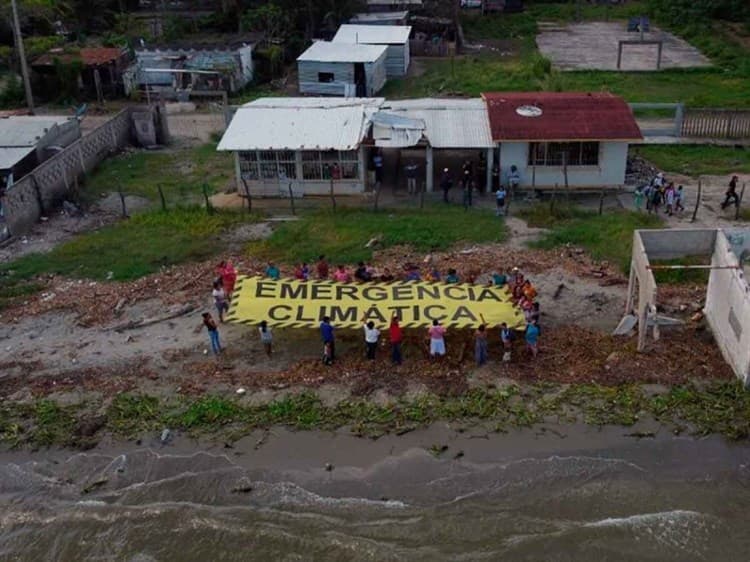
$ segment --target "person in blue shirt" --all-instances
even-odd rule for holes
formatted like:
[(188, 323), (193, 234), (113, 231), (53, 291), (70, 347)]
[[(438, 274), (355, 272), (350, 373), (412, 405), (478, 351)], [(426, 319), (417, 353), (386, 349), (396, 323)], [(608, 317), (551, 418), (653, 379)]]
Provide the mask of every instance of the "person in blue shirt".
[(413, 281), (417, 282), (421, 281), (421, 276), (419, 270), (416, 266), (411, 266), (408, 271), (405, 277), (405, 281)]
[(320, 324), (320, 330), (321, 336), (326, 352), (326, 360), (332, 362), (335, 358), (335, 344), (334, 327), (331, 325), (329, 316), (325, 316)]
[(449, 269), (448, 272), (447, 276), (445, 278), (445, 282), (450, 284), (459, 283), (459, 278), (455, 269)]
[(494, 272), (492, 275), (493, 284), (496, 286), (501, 287), (507, 284), (507, 277), (503, 274), (497, 273), (499, 272)]
[(540, 334), (540, 330), (537, 324), (536, 319), (532, 319), (530, 323), (527, 326), (525, 334), (525, 339), (527, 348), (531, 354), (533, 359), (537, 356), (538, 352), (538, 341)]
[(276, 267), (274, 263), (269, 262), (265, 272), (265, 276), (273, 280), (280, 280), (280, 270)]

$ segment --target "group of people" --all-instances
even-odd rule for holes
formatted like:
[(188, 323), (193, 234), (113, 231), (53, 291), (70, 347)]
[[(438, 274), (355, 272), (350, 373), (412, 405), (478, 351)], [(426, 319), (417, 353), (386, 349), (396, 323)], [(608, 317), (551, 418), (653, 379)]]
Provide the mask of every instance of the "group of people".
[(636, 188), (634, 195), (636, 210), (641, 211), (645, 200), (646, 212), (658, 214), (660, 208), (663, 204), (665, 207), (665, 213), (669, 216), (685, 211), (685, 200), (684, 189), (682, 185), (675, 187), (674, 182), (668, 182), (661, 171), (647, 185)]
[[(216, 267), (214, 280), (212, 284), (212, 298), (220, 323), (224, 323), (224, 315), (229, 310), (229, 306), (237, 279), (237, 272), (231, 261), (221, 261)], [(222, 348), (219, 337), (218, 327), (216, 322), (210, 312), (202, 313), (203, 325), (208, 331), (212, 352), (217, 355), (222, 352)]]

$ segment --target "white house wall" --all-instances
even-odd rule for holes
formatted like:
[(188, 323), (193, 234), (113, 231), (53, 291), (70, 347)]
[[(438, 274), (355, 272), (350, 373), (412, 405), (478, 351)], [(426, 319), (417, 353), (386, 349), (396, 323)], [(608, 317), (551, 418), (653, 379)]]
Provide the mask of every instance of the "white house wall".
[(240, 63), (241, 83), (239, 85), (240, 89), (253, 80), (254, 74), (253, 57), (252, 59), (253, 47), (251, 46), (246, 46), (239, 49), (238, 51)]
[[(616, 187), (625, 184), (625, 177), (628, 146), (628, 142), (600, 142), (599, 166), (568, 166), (567, 173), (569, 187)], [(500, 161), (502, 180), (507, 183), (507, 179), (512, 164), (517, 167), (521, 176), (521, 187), (530, 187), (532, 183), (532, 166), (528, 165), (529, 142), (506, 142), (500, 144)], [(565, 184), (563, 166), (554, 166), (550, 167), (536, 166), (535, 185), (541, 188), (548, 188), (557, 185), (561, 187)]]

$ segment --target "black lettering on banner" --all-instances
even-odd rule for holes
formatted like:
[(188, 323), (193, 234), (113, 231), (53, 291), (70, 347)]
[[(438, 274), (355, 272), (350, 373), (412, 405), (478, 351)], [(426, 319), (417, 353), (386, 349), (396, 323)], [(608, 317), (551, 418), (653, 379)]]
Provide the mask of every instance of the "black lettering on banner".
[(468, 319), (473, 322), (477, 322), (476, 316), (470, 311), (468, 307), (464, 306), (458, 306), (450, 322), (457, 322), (463, 319)]
[(298, 322), (309, 322), (311, 323), (316, 321), (314, 317), (304, 317), (305, 307), (302, 305), (297, 306), (297, 311), (295, 320)]
[(349, 307), (345, 309), (339, 306), (334, 305), (330, 307), (330, 317), (332, 323), (339, 322), (345, 323), (348, 322), (356, 322), (358, 318), (357, 317), (357, 307), (355, 306)]
[(495, 292), (488, 288), (484, 288), (477, 298), (476, 301), (492, 300), (502, 302), (502, 300)]
[(389, 309), (388, 310), (392, 311), (392, 315), (394, 312), (395, 314), (399, 320), (399, 321), (403, 321), (404, 317), (403, 316), (403, 311), (407, 310), (411, 307), (407, 306), (391, 306), (387, 308)]
[(362, 291), (362, 295), (363, 299), (373, 301), (381, 301), (387, 299), (387, 292), (384, 287), (372, 286), (367, 286)]
[(416, 285), (417, 295), (417, 299), (421, 299), (430, 298), (437, 300), (440, 300), (440, 286), (434, 286)]
[(415, 322), (419, 322), (420, 320), (420, 309), (418, 305), (415, 305), (412, 307), (413, 311), (413, 321)]
[(383, 324), (386, 324), (386, 319), (378, 309), (374, 305), (367, 310), (365, 314), (365, 319), (368, 320), (377, 319), (377, 321)]
[(332, 293), (332, 288), (330, 285), (318, 284), (313, 284), (311, 287), (311, 300), (328, 300), (332, 298), (331, 291)]
[(474, 291), (474, 287), (469, 286), (467, 289), (468, 293), (468, 297), (470, 301), (474, 301), (476, 300), (476, 296)]
[[(268, 313), (269, 318), (274, 321), (287, 321), (290, 319), (292, 307), (286, 305), (280, 304), (282, 305), (276, 305), (269, 308)], [(285, 316), (281, 315), (281, 312), (285, 312), (287, 314)]]
[(359, 297), (357, 295), (358, 289), (356, 286), (346, 285), (336, 286), (336, 300), (342, 300), (345, 295), (353, 300), (359, 300)]
[(295, 286), (289, 283), (284, 283), (281, 285), (280, 298), (283, 299), (307, 299), (307, 292), (308, 284), (300, 284), (295, 287)]
[(392, 291), (393, 300), (413, 300), (413, 286), (393, 286)]
[[(464, 292), (465, 288), (458, 286), (449, 286), (444, 288), (444, 293), (446, 297), (452, 300), (468, 300)], [(455, 296), (456, 291), (461, 292), (461, 296)]]
[(256, 291), (255, 298), (275, 298), (275, 289), (278, 283), (267, 281), (258, 281), (256, 287)]
[[(425, 318), (431, 321), (436, 320), (440, 321), (445, 319), (447, 315), (445, 312), (445, 307), (441, 305), (432, 305), (424, 307), (423, 311)], [(433, 313), (433, 309), (438, 309), (439, 313), (437, 314)]]

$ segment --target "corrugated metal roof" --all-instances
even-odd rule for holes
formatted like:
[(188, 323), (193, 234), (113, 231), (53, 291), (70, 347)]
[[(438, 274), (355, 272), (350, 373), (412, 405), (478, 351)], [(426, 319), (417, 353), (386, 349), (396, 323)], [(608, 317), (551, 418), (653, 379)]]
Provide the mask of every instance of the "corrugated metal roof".
[[(497, 141), (556, 141), (579, 140), (642, 140), (642, 135), (630, 108), (623, 99), (608, 93), (570, 93), (529, 92), (525, 93), (482, 93), (487, 105), (492, 138)], [(516, 111), (523, 106), (530, 106), (530, 111), (537, 107), (541, 113), (537, 116), (525, 116)]]
[(332, 41), (341, 43), (370, 44), (404, 44), (409, 40), (409, 36), (411, 32), (411, 26), (379, 25), (363, 25), (345, 24), (340, 26)]
[(371, 116), (377, 108), (372, 99), (362, 100), (355, 104), (351, 98), (346, 105), (326, 104), (321, 100), (317, 106), (309, 103), (315, 99), (300, 98), (297, 106), (290, 105), (293, 98), (286, 98), (287, 102), (274, 105), (272, 103), (285, 98), (265, 98), (239, 108), (218, 145), (218, 150), (234, 151), (253, 150), (352, 150), (358, 147), (368, 131)]
[(489, 148), (494, 146), (490, 130), (486, 107), (482, 99), (441, 99), (428, 98), (424, 99), (389, 101), (383, 104), (380, 111), (423, 121), (425, 125), (424, 135), (434, 148)]
[(349, 62), (353, 63), (360, 62), (364, 63), (368, 62), (372, 62), (380, 58), (385, 52), (387, 48), (385, 45), (376, 45), (356, 44), (337, 42), (317, 41), (298, 57), (296, 61), (329, 62)]
[(44, 116), (13, 116), (0, 119), (0, 147), (34, 147), (41, 138), (52, 128), (57, 125), (61, 125), (67, 122), (70, 118), (66, 117)]
[(374, 22), (391, 21), (396, 21), (405, 20), (408, 15), (409, 11), (395, 11), (393, 12), (360, 13), (355, 14), (351, 19), (350, 22), (354, 24), (370, 24)]
[(353, 98), (319, 97), (265, 97), (243, 104), (243, 107), (291, 108), (330, 108), (348, 106), (363, 106), (367, 108), (379, 108), (385, 100), (384, 98)]
[(23, 147), (21, 148), (0, 148), (0, 170), (7, 170), (11, 168), (36, 149), (33, 147)]
[(117, 60), (125, 54), (124, 50), (120, 48), (99, 47), (93, 48), (82, 48), (76, 51), (67, 52), (61, 48), (53, 49), (37, 58), (33, 64), (42, 66), (53, 65), (56, 58), (63, 62), (80, 61), (86, 66), (95, 66)]

